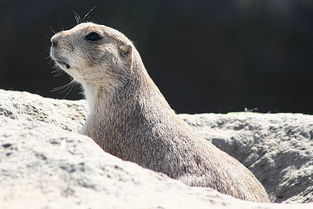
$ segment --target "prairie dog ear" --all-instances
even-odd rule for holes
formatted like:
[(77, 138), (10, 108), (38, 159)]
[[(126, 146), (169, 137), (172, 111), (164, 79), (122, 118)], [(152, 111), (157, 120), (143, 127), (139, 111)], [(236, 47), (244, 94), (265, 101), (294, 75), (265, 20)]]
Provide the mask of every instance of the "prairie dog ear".
[(127, 44), (125, 45), (119, 46), (119, 52), (121, 56), (126, 58), (127, 57), (131, 54), (132, 50), (132, 46)]

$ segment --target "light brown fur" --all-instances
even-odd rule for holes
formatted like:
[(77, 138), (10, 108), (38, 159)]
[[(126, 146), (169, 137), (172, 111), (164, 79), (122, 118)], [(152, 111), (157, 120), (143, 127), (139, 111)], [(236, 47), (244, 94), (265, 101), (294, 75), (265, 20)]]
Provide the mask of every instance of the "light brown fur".
[[(83, 86), (89, 104), (90, 112), (82, 132), (90, 137), (106, 151), (124, 160), (135, 162), (144, 167), (163, 173), (188, 185), (206, 187), (211, 187), (221, 192), (244, 200), (265, 202), (269, 201), (266, 191), (249, 170), (232, 157), (220, 150), (200, 136), (189, 126), (176, 115), (147, 73), (138, 52), (132, 43), (120, 32), (108, 27), (91, 23), (82, 23), (71, 29), (57, 33), (52, 38), (51, 56), (57, 64)], [(97, 41), (87, 41), (85, 36), (92, 32), (97, 32), (102, 38)]]

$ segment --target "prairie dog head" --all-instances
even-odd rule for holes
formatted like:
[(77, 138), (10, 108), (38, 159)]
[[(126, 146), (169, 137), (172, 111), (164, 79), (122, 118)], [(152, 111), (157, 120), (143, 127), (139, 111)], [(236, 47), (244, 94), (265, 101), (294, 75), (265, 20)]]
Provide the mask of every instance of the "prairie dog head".
[(130, 78), (132, 61), (133, 45), (129, 39), (118, 31), (109, 27), (92, 23), (82, 23), (69, 30), (62, 31), (55, 34), (51, 39), (50, 57), (55, 61), (56, 65), (73, 77), (73, 79), (83, 84), (106, 88), (107, 87), (113, 87), (121, 84), (125, 82)]

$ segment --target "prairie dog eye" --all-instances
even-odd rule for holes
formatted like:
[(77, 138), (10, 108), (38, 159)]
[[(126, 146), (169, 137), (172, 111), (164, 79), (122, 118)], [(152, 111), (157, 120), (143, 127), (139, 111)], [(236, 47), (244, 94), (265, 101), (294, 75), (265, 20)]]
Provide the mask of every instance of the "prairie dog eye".
[(85, 36), (85, 39), (88, 41), (97, 41), (102, 39), (102, 38), (99, 34), (95, 32), (93, 32), (89, 33), (89, 34)]

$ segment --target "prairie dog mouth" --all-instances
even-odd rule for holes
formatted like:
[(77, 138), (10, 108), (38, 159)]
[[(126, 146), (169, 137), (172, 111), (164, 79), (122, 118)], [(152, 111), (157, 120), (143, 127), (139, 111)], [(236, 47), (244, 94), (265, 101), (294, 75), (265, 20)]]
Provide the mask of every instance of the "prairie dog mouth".
[(54, 60), (56, 63), (67, 68), (68, 69), (70, 69), (70, 65), (67, 63), (63, 61), (59, 60)]
[(62, 67), (65, 67), (66, 69), (70, 69), (70, 66), (65, 59), (58, 55), (58, 53), (52, 48), (50, 52), (50, 57), (53, 58), (51, 59), (55, 61), (55, 63)]

